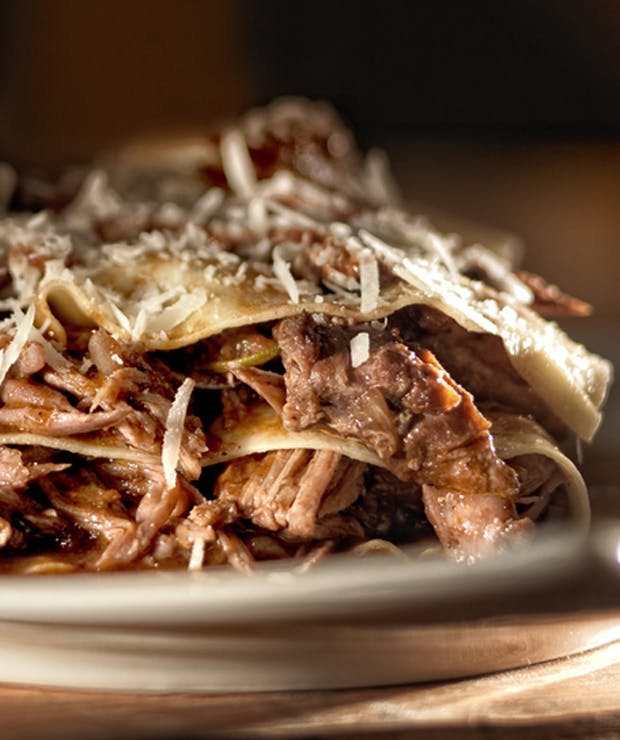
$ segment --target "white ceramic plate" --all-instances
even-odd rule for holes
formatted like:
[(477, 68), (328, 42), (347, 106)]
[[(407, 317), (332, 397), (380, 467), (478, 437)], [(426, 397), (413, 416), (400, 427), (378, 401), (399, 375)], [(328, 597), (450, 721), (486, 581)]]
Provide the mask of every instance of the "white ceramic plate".
[(362, 626), (282, 624), (269, 629), (247, 625), (245, 629), (162, 630), (0, 623), (1, 678), (4, 682), (70, 688), (142, 692), (225, 692), (348, 688), (440, 680), (509, 669), (569, 655), (620, 639), (620, 611), (609, 613), (590, 613), (576, 617), (512, 618), (437, 625), (376, 625)]
[(471, 568), (437, 560), (335, 557), (305, 574), (270, 566), (251, 577), (220, 569), (202, 573), (151, 573), (0, 578), (0, 682), (113, 690), (176, 691), (208, 691), (309, 689), (380, 685), (450, 678), (512, 668), (581, 651), (620, 638), (620, 529), (607, 527), (586, 538), (550, 530), (533, 545)]
[[(17, 620), (30, 622), (168, 627), (182, 625), (227, 625), (302, 619), (348, 619), (402, 611), (413, 621), (432, 607), (431, 619), (438, 620), (438, 612), (452, 614), (472, 600), (491, 597), (495, 602), (503, 597), (520, 598), (538, 587), (555, 591), (567, 578), (572, 580), (592, 558), (593, 540), (577, 532), (563, 532), (552, 528), (532, 544), (469, 567), (453, 563), (441, 557), (402, 559), (381, 554), (363, 558), (346, 555), (331, 556), (304, 573), (278, 563), (261, 568), (250, 577), (225, 566), (197, 572), (131, 572), (127, 573), (6, 576), (0, 578), (0, 620)], [(613, 540), (602, 557), (613, 561), (616, 532), (606, 531), (607, 540)], [(599, 531), (593, 541), (599, 550), (604, 539)]]

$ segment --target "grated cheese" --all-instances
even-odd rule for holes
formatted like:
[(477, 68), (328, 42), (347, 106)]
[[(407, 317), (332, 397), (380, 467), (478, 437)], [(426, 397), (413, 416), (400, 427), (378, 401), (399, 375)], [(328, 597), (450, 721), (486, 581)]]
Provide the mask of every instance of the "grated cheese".
[(278, 245), (273, 250), (273, 267), (274, 273), (285, 289), (293, 303), (299, 303), (299, 290), (296, 282), (290, 270), (289, 262), (285, 260), (282, 254), (285, 245)]
[(515, 276), (509, 263), (506, 259), (477, 244), (468, 247), (459, 254), (458, 264), (461, 270), (465, 271), (473, 267), (480, 267), (497, 288), (511, 295), (518, 301), (526, 305), (533, 304), (534, 296), (530, 288)]
[(360, 332), (350, 339), (350, 346), (351, 364), (353, 368), (355, 368), (361, 365), (369, 359), (369, 340), (370, 338), (368, 332)]
[(190, 212), (190, 221), (195, 223), (202, 224), (207, 223), (223, 204), (225, 196), (224, 192), (218, 188), (211, 188), (204, 193), (194, 204)]
[(146, 325), (149, 332), (163, 331), (167, 332), (185, 320), (194, 313), (202, 308), (207, 303), (207, 295), (204, 290), (196, 289), (194, 291), (180, 294), (172, 304), (161, 309), (159, 313), (148, 317)]
[(374, 234), (361, 227), (358, 232), (358, 236), (365, 245), (374, 251), (376, 255), (384, 261), (387, 265), (392, 266), (402, 263), (404, 256), (402, 251), (390, 245)]
[(32, 326), (28, 337), (29, 341), (34, 341), (42, 345), (44, 349), (46, 363), (55, 370), (59, 370), (66, 369), (69, 363), (67, 359), (53, 346), (51, 342), (46, 339), (44, 335), (47, 330), (49, 322), (46, 321), (40, 328)]
[(148, 318), (148, 314), (145, 308), (140, 308), (135, 318), (132, 323), (131, 332), (131, 336), (133, 340), (137, 341), (142, 337), (146, 330)]
[(132, 327), (130, 319), (120, 308), (112, 299), (108, 299), (108, 304), (115, 318), (122, 329), (130, 335), (132, 334)]
[(377, 308), (380, 291), (379, 274), (379, 267), (376, 258), (372, 255), (362, 255), (359, 262), (360, 286), (360, 309), (363, 314), (369, 313)]
[(330, 224), (329, 229), (330, 233), (337, 238), (347, 240), (352, 234), (352, 230), (350, 225), (342, 222), (337, 221)]
[(274, 211), (281, 219), (285, 226), (298, 226), (302, 228), (316, 229), (320, 231), (324, 230), (322, 223), (306, 214), (288, 207), (277, 201), (269, 199), (265, 201), (270, 210)]
[(268, 226), (268, 219), (266, 205), (264, 199), (259, 197), (253, 197), (248, 204), (247, 216), (249, 225), (256, 234), (263, 236), (267, 232)]
[(192, 544), (192, 546), (188, 564), (188, 571), (194, 571), (199, 570), (203, 567), (205, 550), (205, 542), (204, 537), (196, 536)]
[(186, 378), (177, 391), (167, 416), (161, 454), (165, 480), (167, 488), (172, 489), (176, 484), (177, 475), (176, 470), (178, 463), (186, 415), (191, 395), (195, 385), (194, 381), (190, 378)]
[(243, 134), (237, 129), (231, 129), (222, 136), (220, 147), (221, 158), (225, 176), (232, 190), (240, 197), (245, 200), (250, 200), (256, 192), (256, 175)]
[(110, 186), (108, 174), (102, 170), (92, 170), (85, 179), (76, 197), (64, 212), (63, 216), (67, 227), (71, 230), (78, 230), (89, 231), (93, 218), (102, 219), (112, 217), (122, 209), (122, 201), (120, 197)]
[(32, 304), (24, 315), (19, 307), (16, 307), (13, 315), (13, 319), (15, 323), (15, 333), (10, 343), (4, 350), (0, 350), (0, 384), (3, 383), (9, 370), (18, 358), (29, 337), (34, 324), (35, 310), (34, 304)]
[(11, 255), (8, 261), (8, 267), (13, 283), (14, 290), (18, 298), (20, 305), (24, 306), (32, 302), (41, 274), (38, 268), (32, 265), (26, 254)]

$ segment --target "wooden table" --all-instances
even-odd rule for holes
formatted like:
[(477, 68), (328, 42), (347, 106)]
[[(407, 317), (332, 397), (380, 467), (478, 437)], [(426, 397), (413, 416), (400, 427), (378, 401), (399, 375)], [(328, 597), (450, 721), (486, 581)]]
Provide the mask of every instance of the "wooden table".
[(433, 684), (375, 689), (288, 693), (205, 695), (149, 695), (73, 692), (4, 686), (0, 691), (0, 713), (3, 739), (57, 738), (83, 740), (90, 738), (164, 738), (275, 737), (290, 738), (331, 737), (392, 738), (411, 737), (438, 738), (564, 738), (581, 737), (612, 738), (620, 736), (620, 641), (573, 657), (488, 676)]

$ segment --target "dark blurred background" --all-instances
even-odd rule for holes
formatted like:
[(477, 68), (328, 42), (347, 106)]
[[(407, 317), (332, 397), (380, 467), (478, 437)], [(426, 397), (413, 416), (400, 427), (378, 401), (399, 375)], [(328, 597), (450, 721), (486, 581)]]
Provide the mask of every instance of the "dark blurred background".
[(350, 0), (177, 0), (173, 3), (157, 0), (0, 0), (0, 99), (3, 113), (0, 134), (1, 149), (20, 156), (51, 156), (50, 143), (76, 155), (139, 130), (199, 126), (215, 117), (231, 115), (281, 94), (299, 94), (328, 98), (353, 122), (363, 144), (384, 136), (428, 134), (526, 136), (614, 136), (620, 131), (620, 4), (615, 0), (460, 0), (354, 2)]
[[(21, 165), (51, 164), (83, 158), (131, 137), (157, 132), (172, 133), (195, 132), (284, 93), (330, 99), (353, 126), (363, 147), (378, 144), (388, 151), (409, 204), (435, 213), (440, 226), (486, 224), (521, 235), (528, 250), (526, 265), (596, 305), (595, 321), (578, 324), (573, 331), (596, 349), (617, 356), (620, 351), (620, 17), (619, 0), (434, 0), (426, 2), (326, 0), (124, 0), (0, 0), (0, 156)], [(608, 436), (617, 450), (619, 421)]]

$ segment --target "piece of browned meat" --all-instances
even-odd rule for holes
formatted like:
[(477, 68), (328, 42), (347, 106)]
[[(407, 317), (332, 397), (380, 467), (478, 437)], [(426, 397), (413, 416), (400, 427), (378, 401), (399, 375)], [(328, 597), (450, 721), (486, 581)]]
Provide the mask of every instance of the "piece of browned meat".
[(510, 499), (487, 493), (467, 494), (438, 489), (432, 486), (423, 486), (423, 498), (426, 514), (446, 552), (458, 561), (469, 562), (496, 553), (506, 546), (514, 543), (517, 538), (527, 536), (534, 526), (532, 520), (525, 518), (516, 518), (515, 506)]
[(354, 437), (373, 449), (396, 476), (404, 480), (414, 480), (464, 492), (490, 492), (511, 496), (516, 490), (516, 475), (496, 456), (489, 431), (490, 423), (477, 409), (470, 394), (453, 380), (426, 348), (412, 349), (396, 339), (389, 332), (370, 329), (370, 350), (368, 359), (356, 368), (352, 368), (349, 350), (350, 338), (359, 331), (335, 320), (328, 323), (303, 315), (281, 321), (274, 332), (280, 346), (284, 365), (287, 397), (282, 416), (285, 426), (294, 432), (320, 424), (328, 425), (344, 437)]
[(461, 327), (457, 322), (435, 309), (422, 305), (405, 308), (393, 316), (391, 322), (407, 344), (419, 344), (430, 349), (453, 379), (473, 395), (479, 408), (488, 403), (527, 416), (532, 416), (557, 438), (562, 438), (566, 432), (565, 427), (542, 399), (515, 370), (499, 337), (490, 334), (470, 332)]
[[(332, 533), (333, 517), (353, 503), (364, 490), (363, 474), (367, 466), (330, 451), (295, 449), (274, 451), (258, 457), (252, 456), (233, 461), (218, 479), (215, 490), (218, 501), (234, 504), (240, 517), (267, 531), (279, 533), (282, 537), (295, 541), (322, 539)], [(362, 533), (361, 528), (352, 524), (353, 529), (359, 537)]]
[(589, 316), (592, 312), (592, 305), (564, 292), (556, 285), (548, 282), (542, 277), (536, 274), (516, 269), (515, 274), (519, 280), (529, 287), (534, 297), (532, 308), (545, 316), (553, 317), (572, 316)]
[[(476, 408), (471, 394), (453, 380), (428, 349), (407, 346), (388, 331), (362, 327), (371, 336), (368, 358), (358, 367), (352, 367), (349, 348), (351, 337), (361, 329), (340, 320), (316, 319), (308, 314), (280, 321), (274, 331), (284, 365), (287, 397), (282, 416), (285, 426), (294, 432), (318, 425), (330, 427), (343, 436), (355, 438), (374, 450), (393, 474), (401, 478), (466, 500), (469, 514), (481, 530), (494, 522), (496, 515), (487, 502), (490, 496), (504, 512), (507, 532), (516, 515), (512, 501), (518, 494), (519, 484), (516, 472), (497, 456), (489, 429), (491, 424)], [(480, 537), (454, 520), (446, 519), (446, 527), (429, 517), (440, 540), (446, 549), (456, 554), (461, 550), (474, 553), (481, 543)]]

